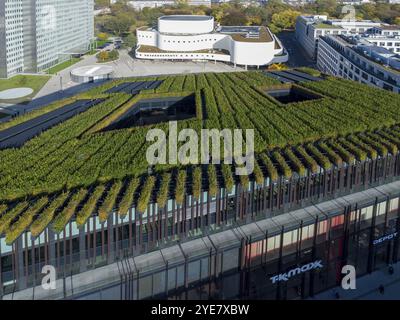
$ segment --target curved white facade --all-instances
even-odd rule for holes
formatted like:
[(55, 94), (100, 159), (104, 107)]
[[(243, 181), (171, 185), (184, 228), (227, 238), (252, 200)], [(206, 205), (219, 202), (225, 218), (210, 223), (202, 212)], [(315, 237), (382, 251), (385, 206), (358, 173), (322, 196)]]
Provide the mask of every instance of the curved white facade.
[(77, 83), (87, 83), (111, 79), (114, 74), (114, 69), (112, 66), (104, 65), (93, 65), (81, 67), (74, 69), (70, 72), (71, 80)]
[(168, 16), (163, 16), (158, 19), (158, 30), (160, 33), (181, 34), (198, 34), (209, 33), (214, 30), (214, 18), (209, 16), (193, 15), (172, 15)]
[(288, 56), (279, 40), (272, 34), (268, 28), (262, 27), (214, 27), (214, 18), (206, 16), (165, 16), (158, 19), (158, 29), (144, 29), (142, 28), (137, 30), (137, 40), (136, 57), (142, 59), (189, 60), (211, 60), (229, 62), (236, 64), (248, 66), (260, 66), (278, 62), (287, 62)]

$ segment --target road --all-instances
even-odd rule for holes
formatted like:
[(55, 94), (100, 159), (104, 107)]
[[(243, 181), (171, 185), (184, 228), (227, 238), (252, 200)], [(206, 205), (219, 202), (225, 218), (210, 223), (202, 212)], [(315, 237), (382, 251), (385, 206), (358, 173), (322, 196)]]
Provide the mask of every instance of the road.
[(311, 59), (308, 56), (295, 37), (295, 32), (283, 31), (277, 35), (288, 52), (289, 54), (289, 60), (286, 64), (290, 67), (294, 68), (295, 67), (315, 67), (315, 62)]

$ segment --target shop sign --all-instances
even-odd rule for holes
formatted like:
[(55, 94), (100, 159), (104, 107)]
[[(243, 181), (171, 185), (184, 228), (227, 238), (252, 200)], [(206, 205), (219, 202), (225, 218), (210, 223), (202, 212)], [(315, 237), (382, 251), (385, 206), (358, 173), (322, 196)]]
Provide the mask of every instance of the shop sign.
[(292, 277), (298, 274), (300, 274), (311, 270), (324, 268), (323, 267), (322, 262), (322, 260), (317, 260), (313, 262), (311, 262), (300, 267), (295, 268), (285, 273), (282, 273), (278, 275), (276, 275), (270, 278), (273, 284), (274, 283), (282, 281), (287, 281)]
[(398, 232), (394, 232), (394, 233), (389, 234), (377, 239), (373, 241), (373, 245), (375, 245), (379, 244), (388, 240), (390, 240), (396, 237), (397, 237)]

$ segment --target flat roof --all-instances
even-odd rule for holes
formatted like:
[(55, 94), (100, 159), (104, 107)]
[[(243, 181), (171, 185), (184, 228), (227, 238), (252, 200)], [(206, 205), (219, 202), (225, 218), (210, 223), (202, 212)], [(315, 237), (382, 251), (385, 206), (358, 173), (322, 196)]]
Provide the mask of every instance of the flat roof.
[(211, 20), (214, 18), (210, 16), (198, 15), (167, 15), (159, 18), (160, 20), (164, 20), (183, 21), (206, 21)]
[(112, 66), (106, 65), (88, 65), (90, 66), (85, 66), (73, 69), (71, 72), (72, 75), (79, 76), (87, 77), (90, 76), (98, 76), (108, 74), (114, 72), (114, 68)]
[[(140, 210), (152, 202), (164, 207), (168, 199), (176, 199), (197, 190), (216, 193), (218, 188), (235, 188), (235, 184), (249, 185), (248, 180), (267, 183), (321, 173), (354, 161), (364, 161), (389, 155), (398, 156), (398, 136), (400, 132), (399, 95), (348, 80), (326, 77), (319, 81), (306, 81), (308, 76), (295, 71), (281, 71), (282, 76), (300, 83), (297, 88), (306, 96), (321, 95), (321, 99), (295, 101), (283, 107), (267, 94), (268, 89), (287, 88), (291, 85), (284, 85), (260, 72), (243, 72), (209, 73), (117, 79), (86, 92), (84, 96), (91, 101), (82, 102), (80, 94), (74, 97), (80, 101), (71, 107), (69, 99), (47, 107), (45, 115), (10, 119), (14, 131), (0, 130), (5, 137), (29, 134), (32, 138), (18, 149), (1, 151), (0, 202), (0, 220), (5, 222), (0, 224), (9, 244), (26, 229), (16, 219), (27, 213), (40, 217), (43, 212), (41, 204), (44, 200), (54, 204), (53, 228), (59, 233), (70, 219), (72, 210), (82, 226), (96, 209), (92, 206), (99, 198), (112, 199), (115, 210), (125, 214), (132, 206)], [(254, 174), (249, 177), (236, 177), (234, 165), (225, 167), (211, 165), (198, 167), (201, 175), (193, 174), (194, 166), (162, 165), (149, 169), (149, 164), (145, 159), (147, 151), (146, 131), (151, 128), (166, 130), (166, 123), (109, 131), (103, 130), (140, 100), (146, 99), (192, 95), (194, 91), (196, 95), (196, 104), (196, 117), (189, 120), (179, 120), (179, 127), (197, 130), (214, 128), (239, 129), (254, 129), (255, 139)], [(49, 223), (47, 213), (40, 219), (36, 219), (31, 226), (32, 233), (39, 235)], [(38, 208), (36, 214), (25, 210), (34, 206)], [(355, 124), (363, 124), (360, 130), (355, 131)], [(214, 211), (215, 202), (208, 208)], [(211, 121), (204, 121), (203, 114)], [(203, 214), (208, 209), (203, 206)], [(220, 236), (212, 236), (213, 241)], [(199, 93), (205, 91), (204, 97)]]

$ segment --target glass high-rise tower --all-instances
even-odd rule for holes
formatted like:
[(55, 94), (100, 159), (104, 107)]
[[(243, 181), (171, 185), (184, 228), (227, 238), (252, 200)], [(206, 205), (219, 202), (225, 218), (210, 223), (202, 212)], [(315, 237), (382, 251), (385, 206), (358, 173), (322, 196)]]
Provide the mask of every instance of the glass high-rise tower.
[(83, 53), (89, 48), (94, 35), (94, 0), (5, 0), (0, 3), (0, 43), (5, 43), (0, 48), (0, 77), (4, 78), (23, 72), (39, 72), (67, 59), (73, 54)]

